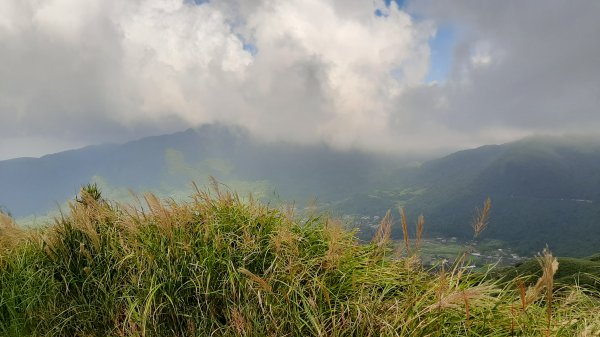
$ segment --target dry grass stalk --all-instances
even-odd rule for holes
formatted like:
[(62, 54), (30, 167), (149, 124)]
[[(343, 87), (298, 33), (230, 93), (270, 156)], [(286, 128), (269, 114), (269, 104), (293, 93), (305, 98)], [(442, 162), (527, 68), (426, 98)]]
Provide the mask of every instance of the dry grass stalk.
[(414, 251), (413, 254), (409, 256), (404, 259), (406, 269), (409, 270), (413, 271), (421, 269), (423, 265), (421, 259)]
[(429, 311), (436, 309), (455, 309), (465, 305), (466, 314), (468, 319), (471, 307), (480, 304), (493, 302), (494, 298), (490, 294), (494, 291), (494, 287), (488, 284), (482, 284), (465, 289), (449, 292), (441, 287), (437, 303), (429, 307)]
[(1, 212), (0, 213), (0, 230), (7, 229), (11, 229), (16, 227), (16, 224), (12, 217), (11, 217), (8, 215)]
[(172, 233), (171, 229), (173, 228), (173, 217), (170, 211), (165, 207), (157, 196), (151, 193), (144, 193), (144, 199), (149, 208), (150, 213), (157, 219), (157, 225), (162, 228), (170, 237)]
[(401, 222), (403, 237), (405, 248), (408, 256), (409, 254), (410, 256), (410, 251), (409, 236), (407, 224), (407, 219), (404, 208), (400, 206), (399, 210), (401, 218)]
[(518, 286), (521, 303), (521, 308), (524, 312), (526, 309), (527, 305), (526, 292), (526, 288), (524, 283), (522, 280), (518, 280), (517, 285)]
[(295, 216), (296, 208), (295, 203), (285, 204), (284, 212), (283, 214), (285, 215), (287, 220), (291, 222), (292, 221), (293, 221), (296, 215)]
[(244, 268), (239, 268), (238, 271), (246, 276), (254, 282), (259, 285), (261, 289), (267, 292), (272, 292), (272, 288), (271, 287), (268, 283), (267, 281), (255, 274)]
[[(217, 201), (229, 206), (239, 204), (240, 200), (238, 193), (232, 193), (228, 186), (220, 182), (215, 178), (213, 176), (209, 176), (208, 181), (209, 191), (213, 191), (216, 195), (216, 201)], [(207, 192), (199, 190), (197, 185), (194, 183), (193, 185), (197, 193), (194, 198), (197, 202), (201, 199), (201, 203), (204, 203), (211, 206), (214, 202), (214, 198), (212, 198), (211, 194)], [(225, 187), (225, 191), (221, 190), (221, 186)]]
[(559, 264), (556, 258), (552, 254), (548, 248), (545, 248), (542, 253), (537, 256), (536, 258), (542, 269), (542, 275), (538, 280), (534, 286), (529, 288), (526, 295), (525, 303), (525, 307), (538, 299), (544, 289), (546, 292), (546, 307), (547, 323), (548, 325), (546, 333), (548, 336), (550, 329), (552, 313), (553, 290), (554, 276), (558, 268)]
[(329, 241), (329, 245), (328, 250), (325, 256), (326, 266), (328, 268), (333, 268), (337, 267), (342, 257), (344, 252), (344, 248), (340, 243), (342, 240), (344, 235), (344, 231), (342, 223), (340, 220), (336, 220), (328, 219), (326, 223), (325, 230), (325, 234)]
[(438, 285), (436, 290), (437, 304), (437, 309), (441, 309), (442, 307), (442, 299), (444, 295), (447, 291), (449, 287), (448, 283), (444, 264), (442, 264), (440, 270), (439, 268), (438, 277)]
[(545, 248), (542, 253), (536, 257), (536, 258), (542, 269), (542, 276), (538, 280), (534, 286), (528, 290), (527, 299), (527, 304), (534, 302), (545, 288), (546, 292), (546, 299), (548, 300), (548, 304), (551, 304), (553, 287), (553, 279), (556, 272), (558, 268), (559, 264), (557, 260), (547, 248)]
[(13, 248), (17, 247), (23, 242), (27, 240), (34, 239), (32, 231), (29, 231), (19, 228), (13, 218), (7, 215), (0, 212), (0, 249), (5, 250), (9, 250)]
[(15, 236), (18, 232), (16, 225), (11, 217), (0, 212), (0, 248), (6, 248), (10, 246), (14, 246), (16, 241)]
[(421, 213), (421, 215), (419, 215), (416, 228), (416, 243), (415, 241), (416, 251), (420, 250), (419, 249), (421, 244), (422, 235), (424, 227), (424, 225), (425, 219), (424, 221), (424, 217)]
[(102, 207), (96, 200), (90, 198), (86, 193), (82, 193), (82, 199), (85, 200), (85, 204), (75, 203), (70, 203), (71, 212), (71, 216), (73, 220), (73, 223), (77, 224), (78, 229), (85, 233), (86, 235), (92, 243), (95, 249), (100, 248), (100, 237), (94, 224), (104, 217)]
[(511, 312), (510, 310), (511, 316), (511, 321), (510, 334), (512, 337), (515, 333), (515, 310), (514, 305), (511, 304)]
[(464, 302), (465, 308), (466, 324), (468, 328), (470, 324), (470, 313), (469, 296), (468, 297), (466, 293), (467, 292), (463, 291), (462, 294)]
[(316, 215), (318, 211), (318, 201), (316, 197), (313, 197), (308, 200), (306, 208), (308, 212), (309, 217), (312, 217)]
[(384, 245), (389, 241), (393, 219), (391, 214), (391, 210), (388, 210), (385, 215), (380, 224), (372, 240), (372, 242), (380, 246)]
[(209, 176), (208, 178), (209, 182), (209, 186), (211, 190), (213, 190), (216, 194), (218, 198), (221, 198), (221, 193), (219, 183), (213, 176)]
[(241, 311), (237, 309), (233, 309), (232, 311), (231, 309), (231, 319), (230, 324), (232, 325), (238, 336), (246, 336), (247, 334), (247, 325), (248, 325), (245, 318)]
[(588, 324), (587, 324), (577, 337), (595, 337), (600, 336), (600, 322), (592, 322)]
[(299, 239), (297, 235), (291, 231), (288, 227), (282, 227), (277, 230), (275, 235), (272, 236), (271, 241), (273, 244), (277, 253), (281, 253), (284, 249), (287, 253), (294, 257), (298, 256), (299, 252), (298, 247), (296, 241)]
[(474, 221), (472, 226), (474, 231), (474, 238), (476, 238), (487, 228), (488, 222), (488, 218), (490, 213), (491, 207), (491, 199), (488, 197), (485, 201), (482, 209), (478, 209), (475, 216)]
[(157, 196), (151, 193), (145, 193), (144, 196), (144, 200), (145, 200), (150, 212), (155, 216), (157, 217), (164, 216), (166, 212), (166, 211), (160, 200), (159, 200)]
[(542, 255), (538, 257), (538, 261), (543, 270), (542, 281), (546, 289), (547, 315), (548, 331), (550, 328), (552, 313), (553, 287), (554, 276), (558, 268), (559, 264), (556, 258), (551, 253), (548, 248), (545, 248)]

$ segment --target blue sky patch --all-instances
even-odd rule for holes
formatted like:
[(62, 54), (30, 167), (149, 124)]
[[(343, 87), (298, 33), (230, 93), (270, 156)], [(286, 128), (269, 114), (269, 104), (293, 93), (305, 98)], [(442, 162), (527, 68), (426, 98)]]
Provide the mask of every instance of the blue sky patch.
[(390, 6), (392, 2), (396, 3), (399, 8), (404, 8), (405, 4), (405, 0), (385, 0), (385, 5), (389, 7)]
[(205, 3), (207, 3), (210, 1), (208, 0), (184, 0), (185, 3), (195, 4), (197, 5), (201, 5)]
[(447, 78), (451, 69), (453, 61), (453, 52), (457, 37), (456, 31), (452, 26), (439, 26), (435, 36), (431, 39), (429, 43), (431, 51), (430, 69), (426, 79), (427, 82), (444, 82)]
[[(385, 0), (384, 2), (386, 7), (388, 7), (389, 8), (394, 2), (400, 9), (404, 9), (405, 1), (406, 0)], [(374, 15), (378, 17), (387, 17), (387, 13), (386, 12), (381, 10), (382, 9), (377, 9), (374, 11)]]
[[(429, 42), (431, 52), (430, 67), (429, 72), (426, 78), (426, 83), (435, 82), (443, 83), (448, 77), (452, 67), (453, 59), (453, 51), (456, 44), (457, 36), (456, 29), (449, 25), (443, 25), (438, 27), (436, 34)], [(402, 10), (406, 11), (406, 0), (384, 0), (385, 6), (389, 7), (395, 4)], [(373, 14), (378, 17), (384, 17), (388, 15), (385, 12), (378, 8)], [(392, 74), (397, 80), (403, 77), (402, 71), (393, 70)], [(424, 20), (423, 17), (414, 13), (407, 13), (416, 21)]]
[(244, 41), (243, 45), (243, 49), (247, 51), (253, 56), (255, 56), (258, 52), (258, 48), (254, 45), (249, 43), (245, 43)]

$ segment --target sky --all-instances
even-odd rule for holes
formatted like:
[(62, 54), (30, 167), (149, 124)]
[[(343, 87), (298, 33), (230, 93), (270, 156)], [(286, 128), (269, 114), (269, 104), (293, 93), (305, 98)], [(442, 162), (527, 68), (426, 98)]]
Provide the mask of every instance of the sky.
[(431, 153), (505, 142), (536, 134), (597, 133), (600, 127), (600, 1), (580, 0), (481, 1), (477, 0), (285, 0), (0, 0), (0, 160), (25, 156), (36, 156), (97, 143), (124, 142), (146, 136), (170, 133), (212, 122), (242, 126), (265, 141), (324, 142), (340, 149), (354, 148), (391, 153)]

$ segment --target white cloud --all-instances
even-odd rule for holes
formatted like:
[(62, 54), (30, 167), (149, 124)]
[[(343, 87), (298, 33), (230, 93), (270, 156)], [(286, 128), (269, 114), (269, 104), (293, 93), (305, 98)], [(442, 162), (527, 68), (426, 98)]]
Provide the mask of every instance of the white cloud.
[[(365, 8), (361, 6), (362, 11), (350, 11), (345, 15), (340, 13), (328, 2), (313, 0), (306, 1), (266, 2), (247, 20), (259, 51), (254, 67), (261, 70), (252, 80), (266, 85), (265, 79), (258, 79), (262, 74), (278, 85), (287, 72), (286, 81), (299, 80), (288, 70), (306, 63), (312, 64), (316, 73), (313, 82), (297, 83), (297, 87), (290, 92), (289, 99), (276, 111), (266, 110), (259, 120), (267, 118), (269, 114), (284, 114), (291, 125), (302, 114), (310, 116), (305, 129), (299, 131), (313, 138), (326, 139), (342, 146), (365, 141), (359, 134), (371, 132), (386, 133), (389, 111), (388, 105), (405, 87), (420, 84), (427, 74), (429, 59), (428, 39), (433, 27), (413, 23), (409, 15), (394, 7), (390, 8), (387, 17), (377, 17), (373, 14), (376, 7)], [(304, 106), (303, 101), (319, 98), (312, 106)], [(263, 95), (267, 101), (271, 88), (266, 86)], [(399, 80), (393, 76), (393, 72), (403, 73), (403, 78)], [(282, 130), (285, 135), (289, 128), (284, 124)], [(317, 93), (311, 93), (315, 86), (319, 87)], [(302, 87), (310, 91), (302, 94)]]
[[(161, 124), (166, 119), (176, 120), (173, 127), (217, 121), (240, 124), (269, 139), (283, 138), (296, 141), (330, 141), (340, 146), (363, 145), (371, 142), (374, 147), (386, 138), (391, 102), (404, 88), (420, 84), (428, 71), (429, 55), (428, 40), (435, 29), (430, 24), (414, 22), (408, 14), (393, 6), (387, 10), (383, 2), (303, 0), (287, 1), (260, 1), (241, 3), (216, 1), (198, 6), (179, 0), (45, 0), (5, 0), (2, 5), (8, 14), (0, 17), (1, 70), (4, 75), (0, 87), (0, 113), (7, 122), (0, 126), (0, 131), (8, 137), (31, 134), (62, 141), (85, 142), (105, 141), (124, 131), (129, 135), (142, 125)], [(243, 47), (250, 41), (259, 52), (254, 55)], [(374, 16), (375, 9), (386, 10), (386, 17)], [(362, 137), (364, 132), (376, 132), (378, 137)]]
[[(504, 140), (538, 131), (572, 130), (600, 126), (600, 117), (593, 114), (599, 103), (598, 69), (599, 49), (592, 41), (600, 34), (599, 5), (577, 2), (571, 6), (558, 1), (522, 3), (508, 2), (471, 6), (468, 0), (452, 3), (434, 0), (414, 2), (409, 11), (427, 19), (417, 20), (394, 5), (387, 8), (381, 0), (247, 0), (213, 1), (197, 6), (182, 0), (2, 0), (0, 10), (0, 141), (11, 144), (10, 151), (0, 148), (0, 157), (40, 152), (32, 146), (43, 140), (61, 146), (125, 140), (153, 133), (164, 133), (214, 121), (243, 125), (264, 138), (311, 142), (326, 141), (336, 146), (395, 151), (414, 151), (461, 147)], [(429, 41), (438, 23), (464, 27), (455, 50), (453, 70), (443, 84), (424, 83), (430, 64)], [(246, 50), (249, 42), (258, 53)], [(385, 15), (375, 16), (376, 9)]]
[(471, 57), (470, 59), (472, 66), (477, 67), (485, 67), (490, 65), (494, 59), (492, 55), (491, 47), (490, 43), (484, 42), (476, 43), (471, 53)]

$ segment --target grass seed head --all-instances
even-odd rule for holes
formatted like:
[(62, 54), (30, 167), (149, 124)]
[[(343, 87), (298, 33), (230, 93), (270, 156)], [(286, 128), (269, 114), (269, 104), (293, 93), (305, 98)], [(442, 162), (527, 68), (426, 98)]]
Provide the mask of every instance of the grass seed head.
[(485, 201), (482, 209), (477, 209), (472, 226), (474, 233), (473, 239), (479, 237), (483, 231), (487, 228), (489, 215), (491, 210), (491, 199), (488, 197)]
[(385, 215), (380, 224), (372, 240), (372, 242), (376, 244), (380, 247), (385, 246), (388, 242), (390, 238), (392, 223), (393, 225), (393, 218), (391, 214), (391, 210), (388, 210)]

